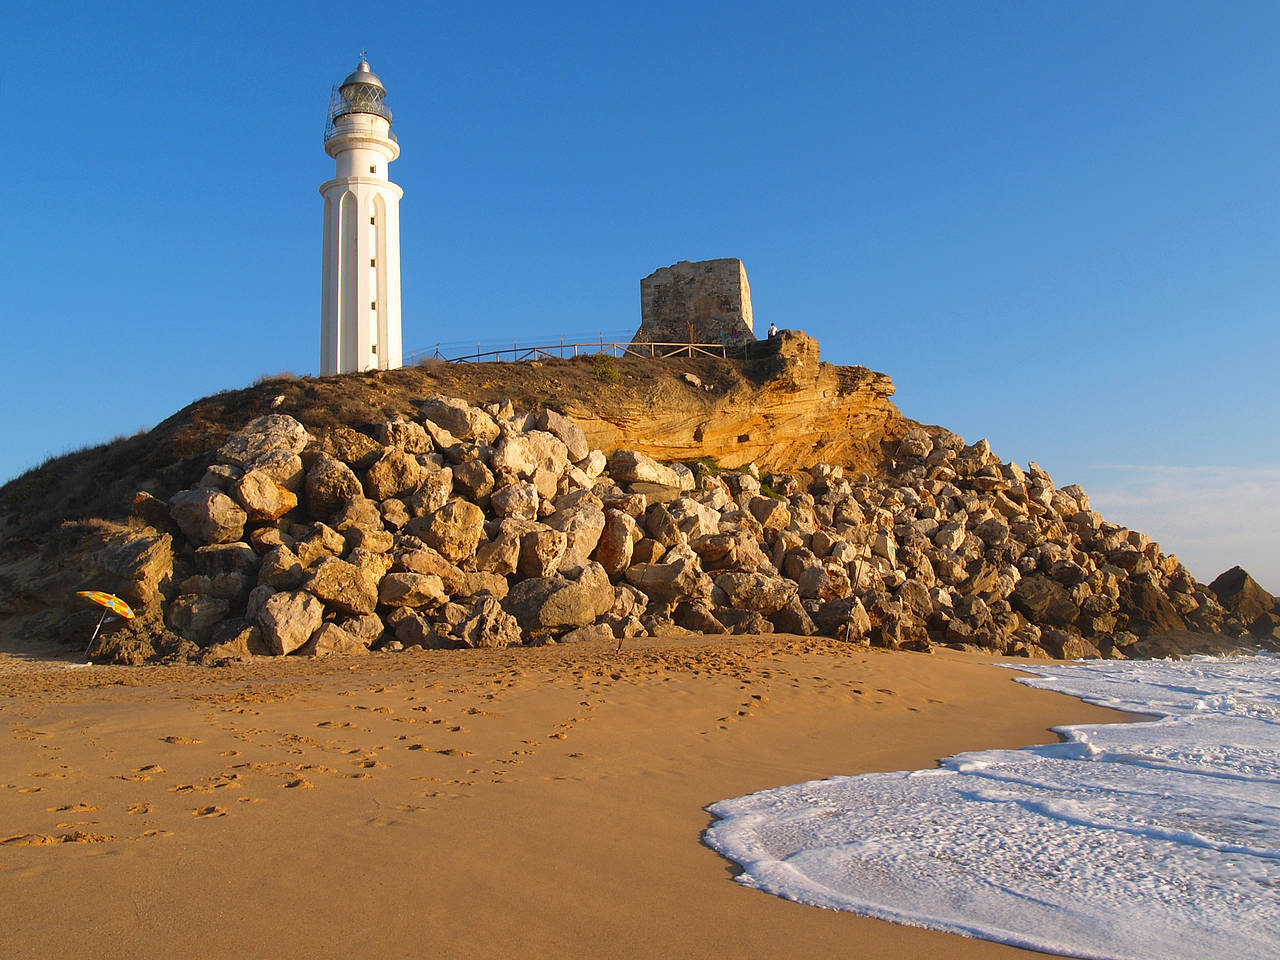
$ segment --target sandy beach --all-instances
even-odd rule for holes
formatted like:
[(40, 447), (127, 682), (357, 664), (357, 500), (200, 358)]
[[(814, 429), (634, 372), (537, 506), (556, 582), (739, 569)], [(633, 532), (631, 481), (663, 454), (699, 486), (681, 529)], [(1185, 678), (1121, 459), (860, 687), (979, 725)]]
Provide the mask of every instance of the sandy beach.
[(775, 637), (643, 640), (617, 654), (607, 645), (264, 661), (230, 667), (83, 668), (9, 656), (0, 667), (0, 952), (11, 957), (337, 957), (707, 957), (750, 956), (967, 957), (1033, 956), (1024, 951), (786, 902), (732, 882), (735, 867), (701, 843), (709, 803), (765, 788), (839, 774), (924, 768), (957, 751), (1051, 742), (1053, 725), (1125, 719), (1124, 715), (1014, 683), (1012, 673), (977, 655), (892, 653), (816, 639)]

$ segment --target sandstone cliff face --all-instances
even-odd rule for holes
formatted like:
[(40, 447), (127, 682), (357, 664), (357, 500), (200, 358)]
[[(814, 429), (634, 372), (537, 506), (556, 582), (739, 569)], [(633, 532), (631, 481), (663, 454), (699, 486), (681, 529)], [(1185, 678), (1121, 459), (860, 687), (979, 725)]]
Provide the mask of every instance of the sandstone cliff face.
[(614, 402), (606, 405), (589, 399), (562, 398), (565, 413), (581, 425), (592, 445), (606, 451), (628, 446), (663, 461), (709, 458), (728, 468), (755, 462), (763, 471), (806, 468), (820, 461), (874, 474), (881, 464), (881, 443), (898, 439), (909, 425), (889, 399), (895, 390), (888, 376), (860, 367), (838, 367), (820, 363), (817, 342), (798, 331), (784, 331), (777, 340), (760, 342), (747, 367), (748, 377), (719, 383), (705, 382), (692, 373), (683, 382), (628, 395), (620, 391)]

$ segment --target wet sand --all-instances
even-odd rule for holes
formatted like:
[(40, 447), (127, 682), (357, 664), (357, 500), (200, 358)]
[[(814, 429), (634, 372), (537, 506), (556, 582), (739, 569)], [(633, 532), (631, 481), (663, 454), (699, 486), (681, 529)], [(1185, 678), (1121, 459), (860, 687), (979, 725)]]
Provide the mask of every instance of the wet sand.
[(1023, 686), (984, 657), (947, 651), (928, 655), (853, 648), (824, 640), (770, 637), (647, 640), (616, 653), (606, 644), (503, 651), (421, 652), (347, 659), (263, 661), (223, 669), (75, 667), (0, 656), (0, 955), (8, 957), (508, 957), (1027, 957), (1026, 951), (790, 903), (733, 883), (734, 867), (701, 843), (710, 803), (760, 789), (840, 774), (926, 768), (953, 752), (1053, 741), (1052, 725), (1125, 719), (1124, 715)]

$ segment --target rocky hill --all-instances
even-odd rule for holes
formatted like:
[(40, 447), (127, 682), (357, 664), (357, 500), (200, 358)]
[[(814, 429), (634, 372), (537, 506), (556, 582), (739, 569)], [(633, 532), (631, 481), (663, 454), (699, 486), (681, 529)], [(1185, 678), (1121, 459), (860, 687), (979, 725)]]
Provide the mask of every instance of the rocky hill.
[(107, 589), (136, 606), (138, 620), (114, 624), (97, 655), (124, 663), (171, 656), (218, 660), (251, 656), (563, 642), (665, 631), (825, 633), (843, 640), (926, 651), (940, 642), (1027, 656), (1129, 656), (1275, 641), (1270, 611), (1232, 611), (1148, 537), (1104, 521), (1079, 487), (1057, 488), (1042, 469), (1001, 462), (986, 445), (904, 419), (889, 400), (893, 386), (882, 373), (820, 364), (816, 341), (788, 331), (740, 361), (583, 358), (532, 363), (432, 366), (321, 379), (279, 379), (196, 402), (148, 433), (56, 460), (0, 488), (0, 638), (10, 651), (32, 638), (84, 643), (97, 616), (74, 597), (76, 589)]

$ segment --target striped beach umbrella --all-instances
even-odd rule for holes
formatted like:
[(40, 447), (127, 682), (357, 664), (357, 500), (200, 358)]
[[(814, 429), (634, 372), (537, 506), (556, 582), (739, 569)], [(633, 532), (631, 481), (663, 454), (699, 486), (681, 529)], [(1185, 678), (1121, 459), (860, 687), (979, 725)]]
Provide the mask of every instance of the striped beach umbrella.
[(126, 619), (135, 619), (135, 614), (125, 601), (114, 595), (100, 591), (91, 590), (77, 591), (78, 596), (83, 597), (103, 607), (108, 611), (116, 614)]
[(123, 600), (116, 596), (102, 591), (91, 590), (77, 591), (77, 595), (86, 599), (104, 608), (86, 649), (84, 655), (88, 656), (97, 637), (107, 614), (114, 613), (126, 619), (134, 619), (135, 615), (129, 605)]

